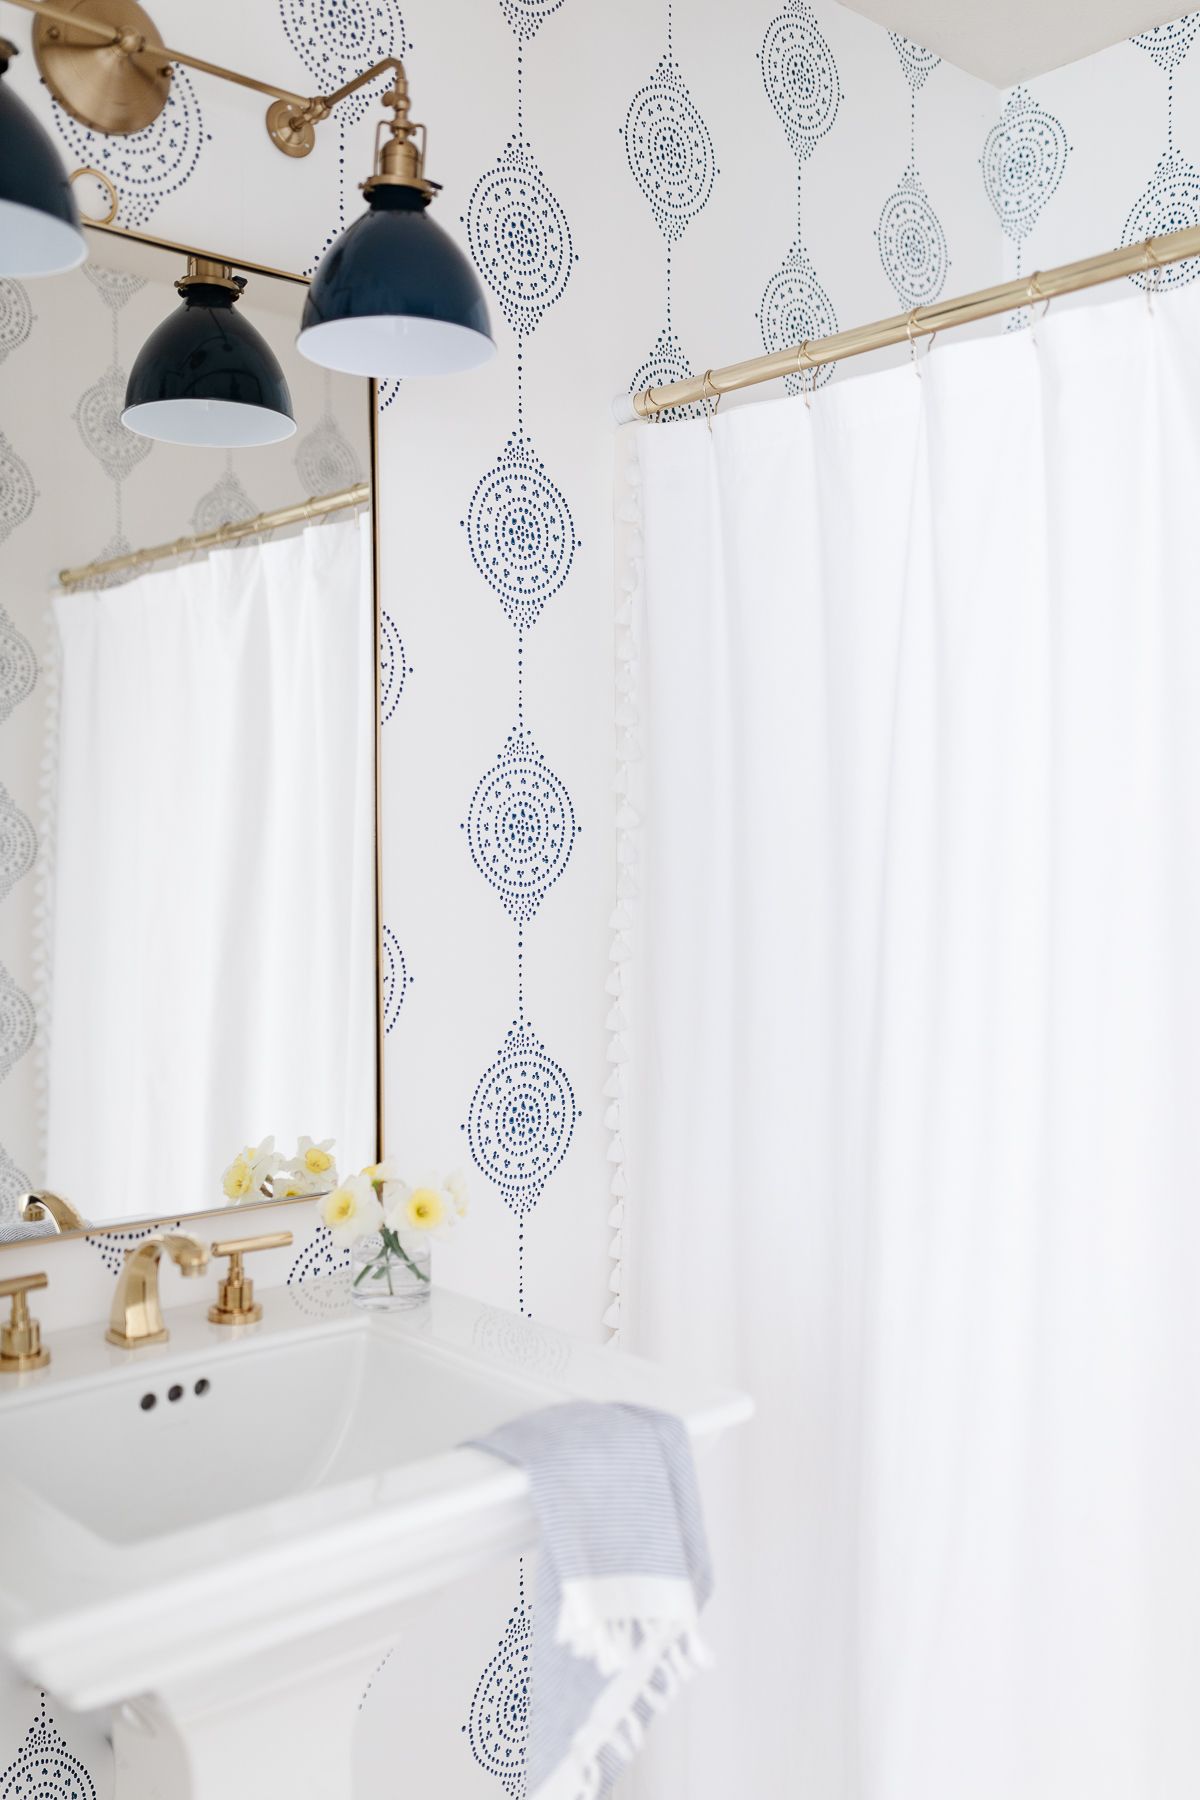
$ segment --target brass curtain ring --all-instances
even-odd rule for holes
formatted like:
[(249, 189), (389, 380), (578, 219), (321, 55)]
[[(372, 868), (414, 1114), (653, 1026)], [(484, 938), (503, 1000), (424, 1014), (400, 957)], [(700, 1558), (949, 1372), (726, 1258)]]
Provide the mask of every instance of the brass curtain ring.
[[(1031, 307), (1041, 300), (1043, 307), (1040, 322), (1045, 322), (1053, 296), (1044, 294), (1041, 285), (1041, 274), (1036, 270), (1029, 278), (1026, 284), (1026, 301)], [(1037, 321), (1031, 318), (1029, 327), (1033, 343), (1037, 346)]]
[(1153, 303), (1155, 295), (1161, 290), (1162, 263), (1153, 245), (1153, 241), (1148, 238), (1143, 247), (1147, 275), (1146, 290), (1148, 311), (1153, 312)]
[(804, 340), (797, 348), (795, 355), (796, 372), (801, 381), (806, 407), (811, 410), (813, 394), (815, 390), (815, 366), (812, 362), (808, 348), (808, 340)]
[(707, 369), (704, 373), (702, 381), (702, 395), (705, 408), (706, 423), (711, 434), (713, 420), (717, 417), (721, 395), (715, 388), (712, 381), (712, 369)]
[(912, 366), (919, 380), (921, 378), (921, 372), (916, 352), (917, 316), (919, 309), (913, 308), (908, 313), (906, 319), (906, 329)]
[(93, 218), (85, 213), (83, 217), (85, 222), (97, 225), (107, 225), (115, 222), (119, 209), (119, 197), (117, 189), (109, 177), (93, 166), (81, 166), (70, 173), (69, 180), (72, 184), (83, 176), (90, 176), (97, 180), (106, 191), (109, 197), (109, 210), (105, 216)]

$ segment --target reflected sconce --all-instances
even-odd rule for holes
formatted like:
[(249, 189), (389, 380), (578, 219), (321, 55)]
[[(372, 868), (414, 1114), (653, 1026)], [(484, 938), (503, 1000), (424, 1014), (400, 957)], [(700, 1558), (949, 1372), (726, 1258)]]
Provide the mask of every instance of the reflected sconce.
[[(409, 121), (409, 85), (400, 59), (385, 57), (329, 94), (310, 97), (166, 46), (137, 0), (6, 0), (34, 14), (33, 44), (39, 72), (52, 97), (74, 118), (98, 133), (127, 135), (147, 128), (169, 100), (173, 65), (180, 64), (270, 97), (265, 127), (276, 148), (289, 157), (305, 158), (316, 144), (315, 128), (346, 98), (386, 73), (393, 83), (383, 98), (393, 117), (380, 125), (373, 173), (362, 185), (368, 208), (331, 246), (311, 283), (297, 344), (307, 358), (332, 370), (376, 378), (447, 374), (477, 366), (495, 353), (483, 288), (467, 256), (427, 213), (438, 186), (424, 176), (425, 126)], [(229, 270), (187, 276), (183, 310), (151, 336), (134, 370), (123, 421), (132, 429), (170, 441), (227, 445), (273, 442), (295, 429), (281, 373), (272, 385), (267, 345), (232, 310), (237, 297)], [(67, 178), (50, 140), (24, 104), (0, 83), (0, 274), (48, 272), (77, 266), (86, 252)], [(202, 342), (201, 313), (212, 329), (205, 353), (215, 388), (188, 385), (179, 352)], [(221, 379), (215, 374), (223, 354), (231, 358)], [(235, 345), (243, 360), (234, 380)], [(237, 417), (217, 407), (242, 407)], [(203, 430), (237, 435), (191, 435)], [(228, 341), (218, 355), (216, 338)]]
[(155, 329), (139, 351), (128, 380), (122, 423), (134, 433), (168, 443), (203, 447), (240, 448), (277, 443), (297, 430), (289, 390), (280, 362), (259, 332), (235, 309), (246, 283), (228, 265), (191, 255), (186, 275), (175, 283), (182, 304)]
[(14, 44), (0, 37), (0, 276), (26, 278), (65, 272), (80, 265), (86, 258), (86, 246), (66, 169), (48, 135), (29, 108), (3, 78), (16, 51)]
[(483, 292), (470, 261), (427, 211), (439, 187), (424, 176), (425, 126), (408, 121), (408, 84), (401, 69), (392, 90), (384, 95), (383, 104), (393, 109), (392, 121), (381, 121), (377, 133), (374, 172), (362, 185), (368, 208), (333, 244), (318, 267), (306, 298), (297, 347), (307, 358), (330, 369), (359, 376), (407, 378), (460, 372), (483, 363), (496, 352)]

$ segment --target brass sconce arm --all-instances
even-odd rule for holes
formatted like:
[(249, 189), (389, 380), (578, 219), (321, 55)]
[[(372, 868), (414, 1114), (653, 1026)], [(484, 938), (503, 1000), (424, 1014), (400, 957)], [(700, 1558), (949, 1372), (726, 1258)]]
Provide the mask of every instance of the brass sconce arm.
[[(121, 134), (141, 129), (161, 112), (169, 90), (170, 64), (177, 64), (270, 97), (266, 120), (268, 133), (278, 148), (292, 157), (309, 155), (315, 143), (314, 126), (328, 117), (337, 104), (382, 75), (396, 73), (396, 86), (406, 98), (407, 88), (402, 62), (394, 57), (384, 58), (328, 95), (304, 96), (279, 83), (266, 81), (163, 44), (153, 23), (134, 0), (74, 0), (74, 5), (55, 5), (52, 0), (8, 0), (36, 17), (34, 48), (40, 72), (52, 94), (70, 114), (96, 131)], [(102, 71), (90, 66), (93, 51), (109, 53)]]

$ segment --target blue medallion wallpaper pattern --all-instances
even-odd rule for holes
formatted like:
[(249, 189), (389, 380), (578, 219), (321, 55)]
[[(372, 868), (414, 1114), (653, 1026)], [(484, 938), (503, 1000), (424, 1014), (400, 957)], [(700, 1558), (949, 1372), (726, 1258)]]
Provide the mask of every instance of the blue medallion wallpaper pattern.
[[(1151, 178), (1131, 208), (1120, 240), (1124, 245), (1149, 236), (1194, 226), (1200, 221), (1200, 172), (1175, 144), (1175, 88), (1177, 72), (1191, 51), (1200, 23), (1200, 13), (1191, 13), (1132, 38), (1133, 45), (1146, 53), (1165, 76), (1165, 144)], [(1138, 285), (1177, 286), (1194, 279), (1198, 266), (1196, 258), (1133, 278)]]
[[(379, 645), (384, 756), (402, 783), (431, 784), (431, 768), (396, 757), (415, 704), (452, 691), (475, 646), (417, 634), (421, 617), (454, 589), (500, 638), (465, 707), (444, 726), (468, 747), (435, 849), (413, 846), (442, 889), (469, 882), (496, 922), (495, 979), (466, 998), (480, 1046), (454, 1078), (453, 1112), (479, 1213), (501, 1222), (488, 1279), (496, 1307), (483, 1348), (551, 1378), (565, 1352), (533, 1315), (564, 1310), (529, 1245), (551, 1217), (575, 1216), (601, 1174), (617, 1269), (597, 1271), (595, 1313), (573, 1319), (582, 1335), (619, 1325), (619, 1249), (627, 1183), (621, 1157), (623, 1030), (636, 819), (625, 792), (611, 793), (611, 751), (573, 741), (575, 665), (554, 663), (609, 586), (607, 462), (588, 492), (588, 445), (604, 436), (606, 417), (557, 399), (556, 389), (585, 353), (603, 366), (608, 391), (638, 391), (762, 348), (773, 350), (995, 278), (1200, 220), (1198, 13), (1189, 13), (1077, 66), (985, 98), (926, 48), (822, 0), (766, 0), (738, 9), (709, 0), (650, 0), (598, 8), (584, 0), (452, 0), (403, 0), (277, 0), (255, 24), (254, 59), (326, 91), (385, 54), (405, 55), (421, 105), (448, 47), (464, 64), (427, 104), (448, 163), (463, 154), (443, 203), (489, 294), (500, 352), (481, 428), (463, 432), (455, 479), (421, 497), (446, 527), (432, 583), (388, 592)], [(266, 171), (280, 193), (288, 176), (260, 145), (261, 120), (200, 77), (178, 70), (164, 115), (133, 139), (103, 138), (42, 99), (70, 163), (100, 168), (119, 189), (121, 223), (186, 239), (191, 210)], [(456, 1680), (445, 1792), (522, 1794), (531, 1614), (522, 1567), (486, 1619), (474, 1619), (471, 1678)], [(16, 746), (43, 682), (28, 613), (0, 593), (0, 930), (37, 877), (37, 814)], [(289, 253), (247, 242), (244, 253), (308, 270), (353, 217), (381, 81), (334, 114), (312, 167), (291, 183), (293, 214), (263, 221)], [(124, 549), (123, 488), (152, 447), (119, 431), (117, 413), (131, 347), (121, 321), (137, 283), (93, 277), (94, 304), (107, 319), (108, 359), (79, 396), (72, 426), (111, 494), (111, 524), (96, 556)], [(0, 1738), (0, 1800), (109, 1800), (108, 1772), (84, 1766), (47, 1699), (22, 1691)], [(403, 1046), (417, 1004), (455, 1013), (453, 943), (413, 946), (405, 881), (385, 890), (383, 1006), (388, 1045)], [(608, 842), (617, 897), (603, 951), (583, 946), (596, 965), (595, 1058), (566, 1041), (548, 986), (580, 951), (574, 935), (587, 911), (585, 856)], [(0, 1084), (12, 1092), (36, 1041), (28, 955), (10, 956), (11, 931), (0, 947)], [(36, 460), (22, 419), (0, 407), (0, 546), (24, 528), (39, 504)], [(331, 417), (296, 444), (297, 477), (309, 492), (349, 484), (363, 474)], [(195, 530), (255, 513), (253, 464), (239, 458), (193, 504)], [(37, 288), (0, 280), (0, 378), (39, 330)], [(616, 745), (622, 766), (639, 753), (634, 685), (617, 603)], [(239, 59), (181, 0), (161, 0), (163, 29), (198, 49)], [(297, 1291), (346, 1262), (321, 1230), (297, 1252), (288, 1278)], [(28, 1183), (17, 1138), (0, 1144), (0, 1218)], [(576, 147), (563, 114), (602, 97), (604, 143)], [(396, 1657), (373, 1675), (363, 1707), (395, 1708)], [(807, 399), (849, 370), (827, 366), (783, 385)], [(406, 422), (401, 383), (380, 388), (390, 430)], [(721, 256), (735, 208), (746, 256)], [(221, 0), (210, 11), (228, 35), (245, 20)], [(1180, 264), (1156, 278), (1164, 287), (1193, 279), (1197, 265)], [(611, 218), (621, 220), (620, 269), (604, 270), (613, 253)], [(1106, 158), (1109, 131), (1120, 127), (1120, 156)], [(604, 771), (579, 777), (593, 751)]]
[(475, 266), (513, 334), (514, 425), (503, 448), (475, 485), (461, 522), (473, 570), (497, 600), (513, 632), (513, 723), (503, 748), (477, 781), (462, 827), (470, 859), (508, 914), (513, 930), (513, 1014), (498, 1026), (499, 1048), (470, 1095), (464, 1130), (471, 1160), (517, 1221), (515, 1304), (526, 1312), (524, 1257), (526, 1220), (569, 1147), (579, 1114), (570, 1077), (538, 1037), (527, 1011), (524, 972), (525, 936), (549, 887), (566, 872), (578, 827), (570, 796), (533, 735), (538, 697), (525, 694), (526, 638), (568, 581), (580, 545), (568, 498), (535, 448), (526, 413), (526, 359), (534, 355), (535, 335), (550, 309), (564, 302), (577, 259), (569, 219), (536, 160), (527, 125), (525, 101), (526, 54), (545, 53), (540, 31), (555, 32), (559, 6), (502, 5), (513, 40), (515, 126), (505, 146), (474, 183), (462, 223)]
[[(710, 201), (719, 171), (711, 134), (687, 87), (675, 53), (674, 0), (667, 0), (665, 20), (666, 48), (651, 78), (635, 92), (627, 111), (623, 131), (628, 167), (663, 239), (664, 273), (663, 323), (646, 358), (638, 366), (627, 386), (632, 393), (687, 377), (694, 372), (675, 330), (672, 315), (672, 251), (689, 225)], [(659, 416), (669, 422), (681, 409)]]
[[(804, 165), (837, 121), (842, 95), (836, 62), (811, 10), (802, 0), (788, 0), (787, 8), (768, 23), (758, 55), (763, 86), (795, 159), (795, 231), (788, 253), (766, 284), (757, 313), (763, 348), (767, 353), (837, 332), (838, 315), (812, 264), (804, 244), (802, 195)], [(819, 387), (832, 377), (836, 364), (824, 364), (812, 374), (812, 386)], [(806, 384), (799, 375), (785, 377), (785, 391), (796, 395)]]
[(36, 1710), (14, 1758), (0, 1773), (0, 1800), (98, 1800), (97, 1788), (90, 1772), (73, 1753), (62, 1735), (48, 1706), (47, 1697), (43, 1692), (39, 1698)]
[(910, 91), (908, 163), (897, 186), (884, 203), (876, 235), (881, 263), (900, 305), (907, 309), (931, 304), (943, 293), (950, 264), (949, 250), (941, 223), (928, 197), (917, 163), (917, 120), (918, 96), (941, 59), (896, 32), (888, 33)]

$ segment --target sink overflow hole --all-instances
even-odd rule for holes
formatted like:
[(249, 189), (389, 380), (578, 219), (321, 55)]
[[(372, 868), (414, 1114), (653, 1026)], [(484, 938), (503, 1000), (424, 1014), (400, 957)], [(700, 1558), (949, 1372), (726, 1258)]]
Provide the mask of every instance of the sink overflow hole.
[[(141, 1410), (147, 1413), (156, 1407), (158, 1396), (153, 1392), (146, 1392), (141, 1397), (139, 1403)], [(207, 1377), (201, 1377), (194, 1382), (193, 1393), (199, 1398), (210, 1392), (211, 1383)], [(185, 1389), (181, 1384), (174, 1384), (167, 1390), (167, 1399), (174, 1404), (184, 1397)]]

